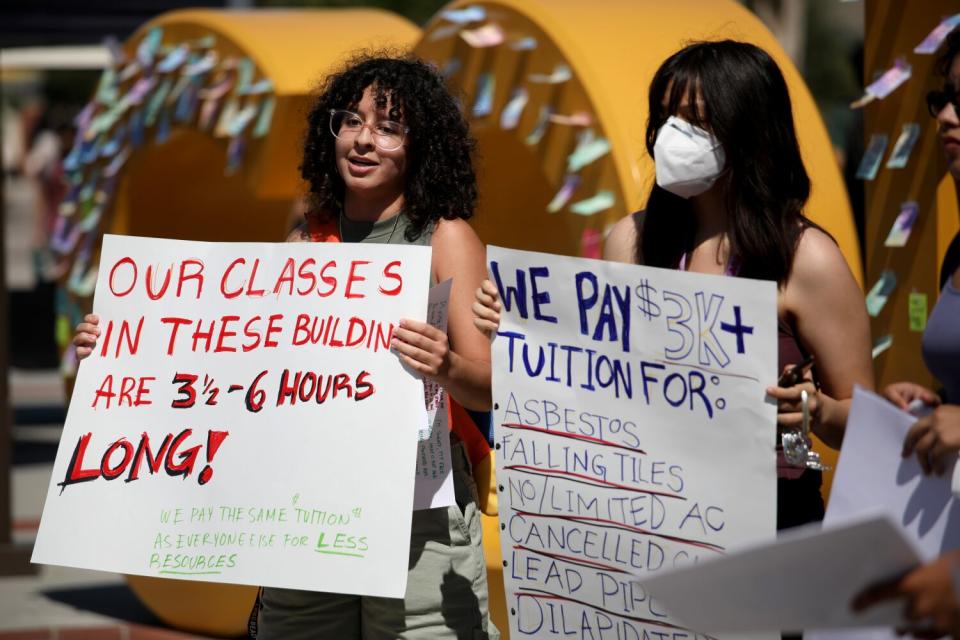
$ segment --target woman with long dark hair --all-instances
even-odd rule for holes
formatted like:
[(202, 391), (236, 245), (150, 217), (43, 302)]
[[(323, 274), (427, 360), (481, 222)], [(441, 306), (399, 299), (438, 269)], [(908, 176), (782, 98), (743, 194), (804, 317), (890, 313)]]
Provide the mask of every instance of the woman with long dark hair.
[[(903, 456), (916, 456), (924, 473), (944, 474), (957, 464), (957, 454), (960, 449), (960, 231), (954, 237), (941, 263), (940, 280), (941, 294), (929, 317), (923, 337), (923, 356), (929, 370), (943, 385), (939, 393), (913, 382), (897, 382), (886, 387), (883, 394), (898, 407), (924, 413), (908, 431), (903, 448)], [(953, 548), (946, 548), (938, 558), (888, 582), (875, 585), (859, 595), (853, 603), (855, 609), (862, 610), (891, 599), (902, 599), (908, 631), (916, 637), (950, 637), (960, 640), (960, 592), (955, 577), (960, 571), (960, 549), (953, 540)], [(927, 103), (931, 116), (936, 119), (939, 140), (960, 201), (960, 32), (953, 32), (948, 37), (936, 65), (936, 72), (944, 81), (943, 88), (927, 93)]]
[[(477, 192), (472, 160), (474, 145), (459, 106), (435, 69), (414, 57), (362, 56), (326, 79), (308, 117), (301, 176), (308, 183), (310, 204), (305, 223), (289, 235), (288, 241), (331, 241), (432, 246), (431, 283), (452, 279), (446, 334), (424, 323), (403, 319), (394, 333), (393, 350), (412, 369), (440, 384), (458, 404), (473, 410), (490, 408), (490, 360), (488, 340), (471, 325), (470, 299), (485, 273), (485, 248), (466, 221), (473, 215)], [(481, 537), (480, 513), (465, 446), (455, 432), (450, 436), (456, 506), (413, 511), (407, 592), (402, 599), (266, 588), (262, 592), (258, 637), (271, 639), (322, 638), (350, 639), (486, 638), (498, 635), (488, 616), (486, 570)], [(90, 354), (98, 334), (96, 317), (88, 316), (75, 337), (78, 357)]]
[[(781, 428), (796, 429), (802, 422), (803, 404), (807, 403), (813, 431), (828, 445), (839, 448), (854, 384), (873, 388), (868, 321), (862, 295), (834, 239), (803, 215), (811, 187), (797, 142), (789, 93), (780, 69), (766, 52), (750, 43), (727, 41), (693, 43), (669, 57), (659, 68), (650, 85), (646, 145), (656, 164), (656, 179), (644, 210), (627, 217), (613, 228), (605, 244), (604, 259), (703, 273), (773, 280), (778, 284), (779, 363), (781, 371), (813, 355), (814, 368), (801, 383), (780, 389), (772, 379), (768, 392), (778, 403), (778, 422)], [(824, 507), (820, 492), (821, 472), (792, 466), (778, 456), (778, 529), (822, 519)], [(489, 332), (500, 320), (494, 285), (485, 281), (474, 306), (477, 327)]]

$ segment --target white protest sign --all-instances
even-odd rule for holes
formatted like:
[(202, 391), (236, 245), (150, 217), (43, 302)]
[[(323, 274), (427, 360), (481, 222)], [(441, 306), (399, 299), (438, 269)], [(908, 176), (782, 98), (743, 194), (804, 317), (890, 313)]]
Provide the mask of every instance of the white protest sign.
[[(434, 381), (427, 379), (424, 384), (428, 429), (421, 431), (418, 445), (414, 503), (414, 510), (444, 507), (455, 503), (450, 449), (448, 403), (446, 391)], [(433, 326), (446, 333), (447, 327), (449, 298), (452, 285), (452, 278), (430, 288), (427, 321)]]
[[(839, 527), (866, 514), (881, 511), (901, 527), (904, 533), (927, 562), (946, 551), (960, 547), (960, 501), (952, 493), (950, 483), (952, 465), (943, 476), (925, 476), (915, 456), (902, 457), (903, 442), (907, 432), (916, 419), (875, 394), (859, 387), (855, 389), (823, 527), (828, 528)], [(812, 640), (893, 640), (898, 637), (892, 627), (870, 629), (817, 631), (806, 634)], [(895, 603), (897, 610), (902, 610), (902, 603)], [(833, 626), (821, 624), (819, 628)]]
[(125, 573), (395, 597), (403, 596), (406, 584), (417, 433), (424, 421), (423, 382), (406, 372), (389, 348), (392, 332), (401, 318), (425, 320), (431, 251), (420, 247), (306, 243), (211, 243), (105, 236), (93, 311), (101, 317), (98, 347), (79, 370), (35, 546), (33, 561)]
[(771, 540), (775, 535), (776, 477), (775, 463), (776, 405), (765, 396), (765, 388), (776, 381), (776, 291), (774, 283), (704, 275), (489, 247), (490, 275), (500, 290), (504, 311), (492, 352), (495, 441), (501, 537), (511, 638), (672, 638), (686, 632), (635, 582), (635, 578), (718, 556), (750, 542)]
[(859, 627), (903, 623), (903, 603), (886, 602), (860, 613), (854, 613), (849, 606), (852, 599), (867, 586), (903, 573), (918, 562), (918, 555), (900, 527), (885, 514), (859, 516), (833, 528), (821, 528), (820, 523), (813, 523), (782, 532), (776, 541), (745, 549), (727, 556), (644, 580), (644, 586), (677, 617), (691, 625), (709, 625), (714, 629), (741, 634), (758, 630), (797, 631), (828, 626)]

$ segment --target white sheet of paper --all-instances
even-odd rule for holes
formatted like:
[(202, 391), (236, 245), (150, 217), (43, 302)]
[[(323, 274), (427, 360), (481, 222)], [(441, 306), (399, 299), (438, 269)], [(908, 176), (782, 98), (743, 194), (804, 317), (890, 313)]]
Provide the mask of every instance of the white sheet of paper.
[(503, 569), (511, 637), (598, 639), (681, 638), (684, 631), (630, 580), (633, 573), (652, 574), (672, 566), (692, 564), (759, 540), (775, 538), (775, 404), (765, 400), (765, 387), (776, 379), (776, 284), (491, 247), (488, 256), (491, 278), (502, 292), (501, 325), (492, 346), (495, 441)]
[(905, 529), (925, 559), (930, 560), (946, 550), (960, 546), (960, 503), (951, 491), (950, 483), (953, 467), (948, 468), (943, 476), (924, 476), (915, 456), (903, 458), (901, 454), (904, 437), (917, 418), (900, 410), (876, 394), (856, 387), (825, 519), (824, 526), (833, 526), (868, 512), (883, 510)]
[[(876, 394), (856, 388), (824, 522), (825, 527), (836, 527), (867, 512), (882, 511), (902, 527), (923, 558), (928, 561), (948, 549), (960, 547), (960, 501), (952, 494), (950, 483), (952, 467), (942, 476), (924, 476), (914, 455), (904, 459), (901, 455), (904, 436), (917, 418), (900, 410)], [(824, 631), (808, 634), (808, 640), (827, 640), (833, 638), (865, 640), (893, 640), (897, 637), (893, 630), (885, 628), (850, 631)]]
[[(424, 380), (425, 401), (428, 429), (421, 431), (418, 446), (414, 494), (414, 510), (449, 506), (455, 503), (455, 497), (452, 474), (447, 397), (446, 391), (433, 381)], [(430, 288), (427, 317), (427, 322), (446, 333), (447, 327), (448, 309), (452, 278)]]
[(776, 542), (644, 580), (640, 584), (685, 626), (731, 632), (788, 631), (824, 627), (871, 626), (894, 623), (900, 619), (903, 604), (892, 603), (876, 607), (858, 616), (849, 610), (849, 601), (868, 584), (893, 577), (917, 563), (919, 556), (901, 529), (883, 513), (852, 520), (836, 528), (822, 529), (816, 523), (781, 534)]
[(425, 418), (423, 382), (403, 369), (388, 344), (399, 318), (425, 319), (431, 250), (420, 247), (326, 243), (208, 243), (105, 235), (93, 310), (102, 318), (98, 348), (80, 367), (51, 480), (33, 556), (33, 561), (124, 573), (402, 598), (406, 584), (417, 434)]

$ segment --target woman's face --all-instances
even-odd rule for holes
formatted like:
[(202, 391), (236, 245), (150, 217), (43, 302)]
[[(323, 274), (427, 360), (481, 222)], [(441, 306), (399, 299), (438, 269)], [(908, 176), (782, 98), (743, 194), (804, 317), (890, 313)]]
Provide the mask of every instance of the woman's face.
[(377, 110), (375, 91), (367, 86), (358, 105), (353, 111), (363, 119), (365, 126), (356, 133), (342, 135), (335, 139), (335, 156), (337, 170), (344, 182), (347, 193), (355, 196), (383, 198), (387, 199), (401, 195), (405, 189), (407, 165), (407, 139), (396, 149), (386, 151), (376, 146), (373, 135), (375, 123), (382, 120), (391, 120), (389, 113), (391, 105), (389, 99), (383, 109)]
[[(948, 165), (948, 169), (955, 180), (960, 181), (960, 113), (953, 102), (948, 102), (936, 116), (941, 144), (944, 150)], [(953, 59), (945, 83), (955, 91), (960, 90), (960, 54)]]
[(697, 126), (711, 132), (710, 124), (706, 122), (705, 114), (706, 108), (702, 97), (698, 94), (694, 99), (688, 86), (679, 102), (675, 113), (670, 113), (669, 103), (672, 87), (672, 80), (668, 83), (661, 102), (664, 112), (668, 116), (675, 116), (691, 124), (699, 122)]

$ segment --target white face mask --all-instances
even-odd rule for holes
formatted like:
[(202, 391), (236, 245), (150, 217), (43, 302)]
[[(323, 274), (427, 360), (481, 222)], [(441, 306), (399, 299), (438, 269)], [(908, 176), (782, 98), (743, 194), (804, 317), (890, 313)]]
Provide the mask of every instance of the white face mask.
[(725, 166), (725, 155), (722, 147), (715, 137), (710, 133), (674, 116), (670, 116), (658, 132), (654, 147), (657, 184), (664, 189), (684, 198), (689, 198), (705, 192), (713, 185)]

